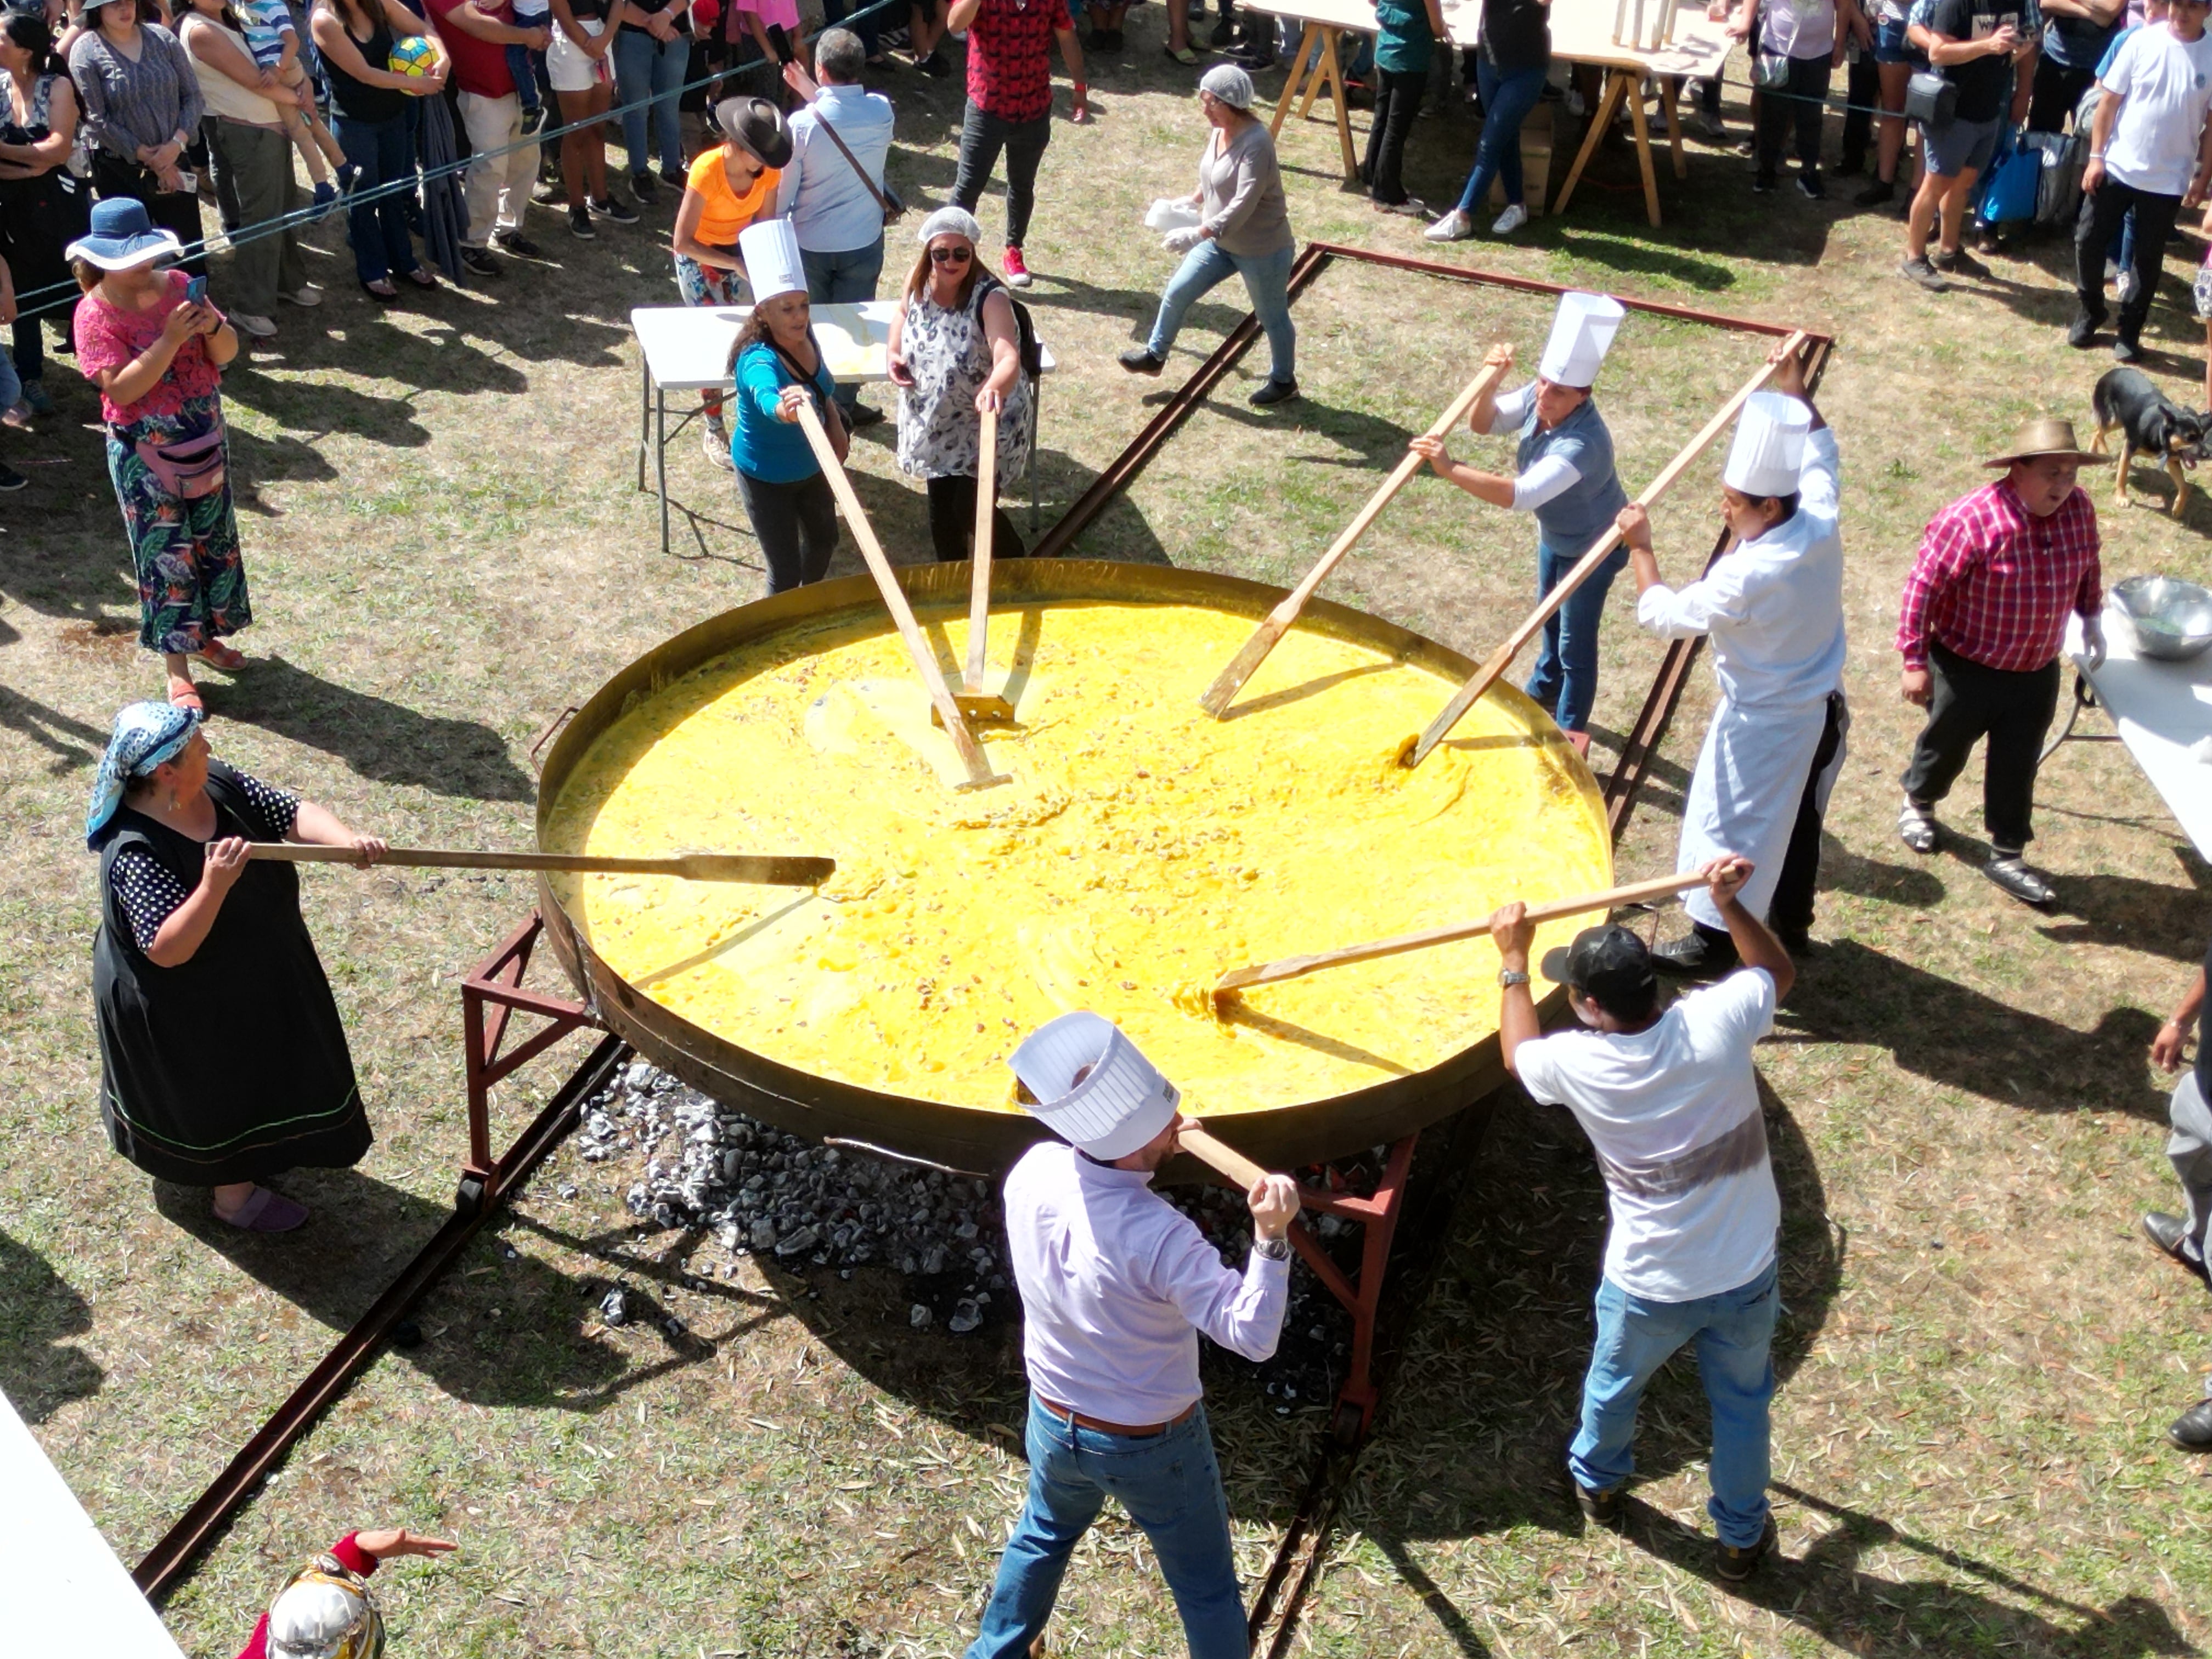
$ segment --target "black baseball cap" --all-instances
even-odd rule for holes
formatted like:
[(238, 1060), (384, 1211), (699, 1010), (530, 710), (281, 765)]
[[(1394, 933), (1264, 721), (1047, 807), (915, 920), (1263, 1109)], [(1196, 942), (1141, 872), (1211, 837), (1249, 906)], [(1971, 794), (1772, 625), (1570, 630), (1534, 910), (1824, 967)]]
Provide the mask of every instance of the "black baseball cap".
[(1556, 982), (1564, 982), (1611, 1012), (1632, 1017), (1649, 1006), (1656, 992), (1656, 980), (1649, 949), (1637, 934), (1617, 925), (1608, 924), (1582, 930), (1571, 945), (1547, 952), (1540, 964), (1544, 975)]

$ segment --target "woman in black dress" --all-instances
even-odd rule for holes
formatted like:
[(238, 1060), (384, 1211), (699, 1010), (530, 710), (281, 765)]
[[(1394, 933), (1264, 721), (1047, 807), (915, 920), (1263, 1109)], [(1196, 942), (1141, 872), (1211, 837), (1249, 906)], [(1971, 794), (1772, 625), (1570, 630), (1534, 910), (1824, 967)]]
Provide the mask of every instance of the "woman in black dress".
[(114, 1149), (156, 1179), (212, 1188), (216, 1216), (248, 1231), (288, 1231), (307, 1218), (305, 1207), (255, 1183), (293, 1166), (345, 1167), (358, 1162), (373, 1141), (337, 1008), (300, 909), (297, 871), (289, 862), (247, 860), (246, 842), (284, 840), (354, 848), (366, 866), (386, 850), (381, 839), (356, 835), (327, 809), (271, 787), (212, 758), (196, 711), (149, 702), (130, 704), (118, 715), (86, 822), (87, 844), (101, 856), (102, 925), (94, 942), (94, 979), (103, 1067), (102, 1113)]

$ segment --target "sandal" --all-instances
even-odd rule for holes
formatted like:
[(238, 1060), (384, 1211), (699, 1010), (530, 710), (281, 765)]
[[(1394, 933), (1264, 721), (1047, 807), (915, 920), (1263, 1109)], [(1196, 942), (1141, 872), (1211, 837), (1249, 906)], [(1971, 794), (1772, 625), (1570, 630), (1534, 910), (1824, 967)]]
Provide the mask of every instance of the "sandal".
[(309, 1218), (307, 1208), (271, 1190), (257, 1185), (238, 1210), (228, 1216), (216, 1210), (216, 1218), (240, 1230), (253, 1232), (285, 1232), (297, 1228)]
[(397, 289), (388, 277), (362, 282), (361, 285), (364, 292), (375, 301), (380, 304), (394, 303), (399, 296)]
[(167, 698), (172, 706), (204, 715), (205, 706), (193, 682), (185, 676), (171, 675), (168, 679)]
[(204, 648), (193, 653), (214, 667), (227, 672), (235, 672), (247, 665), (248, 659), (243, 653), (220, 641), (210, 638)]
[(1195, 66), (1200, 60), (1198, 53), (1188, 46), (1179, 49), (1170, 46), (1164, 48), (1165, 57), (1186, 68)]
[(437, 278), (428, 269), (419, 265), (405, 274), (407, 279), (419, 288), (425, 289), (437, 289), (441, 285)]

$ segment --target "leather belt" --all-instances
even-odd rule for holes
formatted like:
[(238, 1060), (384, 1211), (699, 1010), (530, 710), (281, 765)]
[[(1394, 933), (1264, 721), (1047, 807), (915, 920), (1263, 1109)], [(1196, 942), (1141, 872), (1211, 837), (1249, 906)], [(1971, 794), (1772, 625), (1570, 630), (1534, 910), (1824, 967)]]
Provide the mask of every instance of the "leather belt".
[(1127, 1425), (1103, 1420), (1075, 1412), (1071, 1408), (1037, 1395), (1038, 1402), (1048, 1411), (1072, 1426), (1127, 1437), (1147, 1437), (1158, 1435), (1189, 1419), (1199, 1407), (1196, 1401), (1170, 1420), (1146, 1425)]

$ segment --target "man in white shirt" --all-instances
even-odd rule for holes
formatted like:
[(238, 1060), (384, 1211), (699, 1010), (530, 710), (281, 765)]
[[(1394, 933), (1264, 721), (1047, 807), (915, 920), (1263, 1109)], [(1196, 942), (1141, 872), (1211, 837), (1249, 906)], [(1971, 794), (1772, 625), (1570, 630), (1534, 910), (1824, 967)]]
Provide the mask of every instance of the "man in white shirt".
[[(818, 88), (796, 61), (785, 66), (784, 78), (806, 103), (790, 116), (792, 157), (781, 171), (778, 210), (793, 222), (811, 304), (854, 303), (874, 299), (884, 256), (884, 169), (894, 132), (895, 113), (890, 100), (860, 85), (866, 54), (858, 34), (831, 27), (815, 42)], [(840, 386), (839, 401), (850, 429), (884, 420), (882, 411), (859, 404), (857, 386)]]
[[(1665, 639), (1710, 635), (1719, 696), (1696, 766), (1683, 818), (1676, 868), (1687, 873), (1726, 850), (1748, 858), (1756, 872), (1742, 899), (1795, 952), (1805, 949), (1813, 920), (1824, 808), (1844, 759), (1850, 717), (1842, 687), (1845, 653), (1838, 461), (1835, 436), (1806, 394), (1800, 357), (1777, 348), (1775, 391), (1749, 399), (1724, 469), (1722, 514), (1735, 542), (1700, 579), (1673, 590), (1662, 581), (1645, 510), (1632, 504), (1620, 516), (1638, 592), (1638, 623)], [(1727, 971), (1737, 960), (1726, 927), (1703, 892), (1692, 892), (1685, 906), (1692, 931), (1656, 953), (1660, 970), (1698, 975)]]
[(2174, 0), (2166, 21), (2137, 28), (2124, 39), (2099, 82), (2101, 94), (2092, 125), (2089, 159), (2081, 179), (2084, 199), (2076, 228), (2076, 314), (2069, 333), (2069, 345), (2090, 348), (2107, 313), (2103, 292), (2104, 264), (2114, 234), (2130, 210), (2134, 212), (2133, 283), (2121, 305), (2112, 355), (2122, 363), (2141, 359), (2140, 332), (2148, 312), (2176, 216), (2182, 207), (2201, 205), (2212, 179), (2212, 131), (2205, 119), (2212, 101), (2212, 42), (2205, 33), (2212, 0)]
[(1025, 1508), (1004, 1553), (970, 1659), (1018, 1659), (1043, 1632), (1068, 1556), (1111, 1495), (1146, 1531), (1176, 1601), (1192, 1659), (1247, 1659), (1247, 1625), (1231, 1550), (1226, 1503), (1201, 1401), (1196, 1333), (1254, 1361), (1273, 1353), (1285, 1310), (1290, 1248), (1285, 1231), (1299, 1204), (1290, 1176), (1266, 1175), (1248, 1193), (1256, 1242), (1242, 1273), (1227, 1268), (1194, 1223), (1148, 1188), (1153, 1174), (1177, 1152), (1179, 1092), (1112, 1023), (1094, 1013), (1064, 1014), (1030, 1034), (1011, 1057), (1024, 1105), (1060, 1138), (1032, 1146), (1006, 1178), (1004, 1192), (1009, 1250), (1024, 1310), (1024, 1363), (1032, 1391), (1024, 1442), (1031, 1471)]
[(1661, 1013), (1656, 976), (1643, 941), (1619, 926), (1588, 928), (1540, 964), (1545, 977), (1567, 986), (1569, 1005), (1583, 1028), (1543, 1036), (1528, 981), (1532, 925), (1518, 902), (1498, 911), (1491, 934), (1502, 962), (1500, 1036), (1504, 1062), (1536, 1102), (1569, 1107), (1589, 1137), (1607, 1188), (1610, 1224), (1596, 1304), (1596, 1336), (1567, 1467), (1584, 1516), (1609, 1526), (1631, 1474), (1636, 1412), (1645, 1384), (1670, 1356), (1693, 1340), (1712, 1413), (1711, 1498), (1719, 1577), (1734, 1583), (1749, 1577), (1777, 1542), (1765, 1491), (1770, 1475), (1771, 1340), (1778, 1304), (1776, 1237), (1780, 1215), (1751, 1054), (1795, 979), (1788, 953), (1740, 900), (1753, 866), (1724, 854), (1700, 872), (1745, 966), (1716, 985), (1690, 993)]

